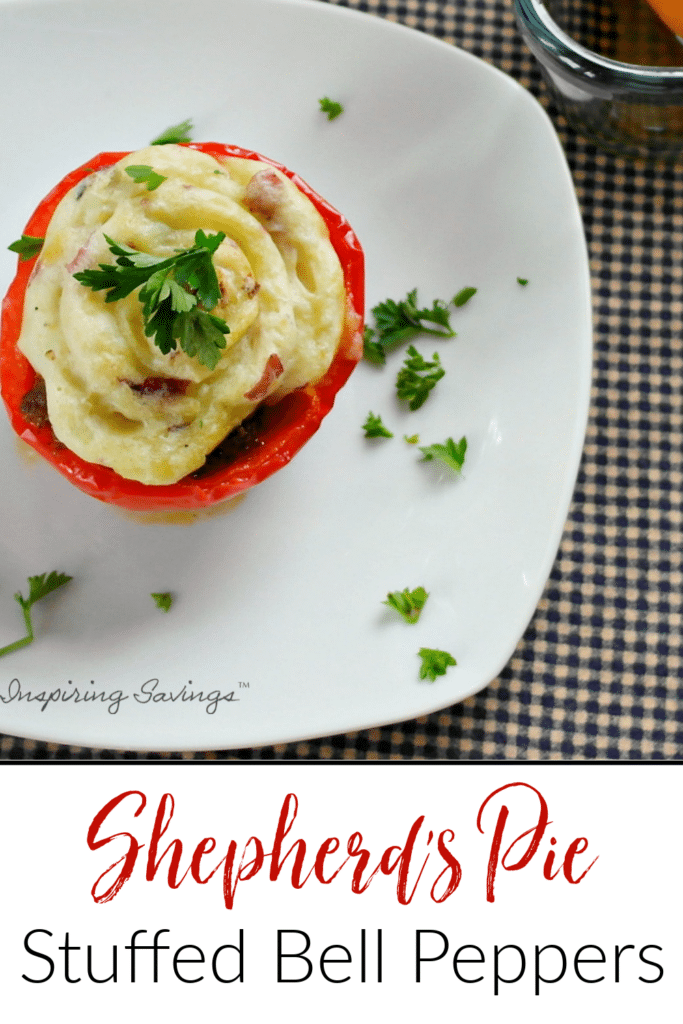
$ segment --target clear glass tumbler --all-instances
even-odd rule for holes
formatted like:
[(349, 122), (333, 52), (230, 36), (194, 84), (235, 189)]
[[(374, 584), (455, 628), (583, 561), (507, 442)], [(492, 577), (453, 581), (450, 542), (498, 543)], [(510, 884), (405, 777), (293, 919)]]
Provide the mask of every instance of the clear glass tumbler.
[(524, 40), (539, 62), (551, 93), (568, 120), (582, 135), (603, 148), (631, 157), (673, 161), (683, 158), (683, 42), (668, 29), (642, 0), (513, 0), (517, 18)]

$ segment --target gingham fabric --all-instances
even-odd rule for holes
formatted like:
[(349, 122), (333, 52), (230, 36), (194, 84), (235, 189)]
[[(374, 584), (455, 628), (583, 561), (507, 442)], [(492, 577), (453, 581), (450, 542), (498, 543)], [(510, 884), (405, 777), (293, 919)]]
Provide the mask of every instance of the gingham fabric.
[(379, 2), (341, 0), (345, 5), (406, 24), (460, 46), (504, 70), (537, 95), (553, 116), (570, 164), (584, 218), (590, 253), (594, 292), (595, 361), (591, 412), (582, 466), (559, 553), (534, 618), (505, 669), (482, 693), (451, 708), (407, 723), (302, 743), (249, 750), (189, 754), (159, 753), (119, 753), (39, 743), (7, 736), (0, 738), (0, 757), (22, 759), (667, 759), (683, 757), (683, 645), (682, 641), (683, 521), (681, 509), (683, 421), (681, 404), (683, 281), (683, 162), (677, 169), (633, 163), (600, 153), (569, 131), (549, 101), (534, 61), (517, 32), (511, 3), (504, 0), (414, 0)]

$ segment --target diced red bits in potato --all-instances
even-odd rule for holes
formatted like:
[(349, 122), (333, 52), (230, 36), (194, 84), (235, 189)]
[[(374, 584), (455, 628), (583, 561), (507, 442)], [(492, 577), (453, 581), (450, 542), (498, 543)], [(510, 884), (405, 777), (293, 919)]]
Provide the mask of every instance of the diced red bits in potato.
[(269, 356), (266, 363), (263, 374), (257, 383), (244, 397), (251, 401), (260, 401), (265, 398), (274, 382), (284, 371), (283, 365), (278, 355), (274, 353)]
[(249, 298), (253, 298), (258, 292), (261, 286), (251, 275), (247, 275), (244, 279), (242, 286), (244, 292)]
[(190, 382), (188, 380), (173, 378), (150, 376), (143, 381), (138, 383), (127, 380), (123, 381), (134, 391), (144, 396), (151, 396), (163, 399), (180, 397), (185, 395)]
[(86, 266), (90, 257), (90, 246), (93, 236), (92, 232), (85, 244), (80, 247), (74, 257), (66, 266), (67, 271), (72, 274)]
[(245, 190), (244, 203), (251, 212), (266, 219), (272, 218), (276, 212), (282, 196), (283, 183), (274, 171), (266, 169), (257, 172), (250, 180)]

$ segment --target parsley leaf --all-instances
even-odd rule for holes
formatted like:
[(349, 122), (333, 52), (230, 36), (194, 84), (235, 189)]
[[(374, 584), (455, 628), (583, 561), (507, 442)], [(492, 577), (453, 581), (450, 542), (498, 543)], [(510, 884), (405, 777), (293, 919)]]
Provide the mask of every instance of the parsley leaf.
[[(419, 309), (417, 305), (417, 289), (413, 289), (400, 303), (389, 299), (373, 308), (376, 324), (385, 344), (394, 344), (394, 338), (397, 334), (400, 341), (420, 333), (426, 333), (449, 337), (456, 336), (450, 326), (448, 309), (441, 300), (434, 300), (432, 307)], [(425, 322), (439, 325), (443, 330), (425, 327)]]
[(19, 591), (13, 596), (22, 609), (26, 630), (26, 636), (10, 644), (0, 648), (0, 656), (10, 653), (31, 643), (34, 639), (31, 611), (33, 604), (71, 580), (72, 577), (56, 571), (28, 577), (29, 589), (29, 596), (25, 599)]
[(41, 250), (44, 243), (44, 237), (31, 236), (22, 234), (21, 238), (8, 246), (9, 250), (19, 254), (21, 261), (26, 261), (36, 256)]
[(151, 596), (159, 609), (165, 612), (169, 611), (173, 602), (173, 598), (170, 592), (161, 592), (159, 593), (152, 593)]
[(191, 133), (193, 130), (193, 122), (189, 119), (168, 128), (152, 141), (149, 145), (155, 145), (176, 144), (191, 141)]
[(418, 621), (421, 612), (427, 599), (428, 594), (423, 587), (418, 587), (411, 591), (407, 588), (400, 592), (398, 591), (387, 593), (387, 600), (382, 603), (392, 608), (408, 623), (414, 623)]
[(456, 307), (460, 307), (466, 304), (476, 293), (477, 289), (473, 287), (465, 287), (456, 294), (452, 301)]
[(450, 653), (437, 649), (421, 648), (418, 653), (422, 661), (419, 676), (422, 679), (428, 679), (433, 682), (437, 675), (444, 675), (449, 666), (455, 666), (457, 662)]
[(444, 444), (433, 444), (419, 449), (423, 452), (423, 459), (420, 461), (429, 461), (434, 459), (438, 459), (458, 473), (461, 471), (465, 458), (467, 447), (467, 439), (463, 436), (457, 444), (449, 437)]
[(331, 100), (327, 97), (319, 99), (320, 111), (327, 114), (328, 120), (332, 120), (339, 116), (344, 110), (343, 104)]
[(230, 328), (223, 320), (210, 314), (221, 298), (218, 281), (211, 257), (225, 237), (223, 231), (209, 236), (199, 229), (195, 235), (195, 246), (167, 258), (152, 256), (117, 242), (105, 235), (110, 251), (117, 257), (116, 264), (99, 264), (99, 269), (77, 272), (73, 277), (85, 286), (95, 290), (107, 290), (106, 302), (112, 302), (125, 297), (140, 286), (139, 299), (143, 307), (144, 331), (164, 354), (176, 350), (178, 343), (183, 351), (210, 369), (214, 369), (226, 344), (225, 337)]
[(403, 366), (397, 375), (396, 386), (398, 398), (408, 401), (411, 410), (415, 410), (421, 407), (436, 384), (445, 374), (445, 370), (441, 366), (438, 354), (434, 353), (432, 362), (425, 359), (413, 346), (409, 346), (408, 353)]
[(178, 314), (173, 325), (172, 338), (180, 343), (180, 347), (191, 357), (196, 357), (200, 363), (212, 370), (216, 367), (226, 343), (224, 335), (229, 333), (229, 329), (223, 320), (199, 309), (194, 309), (189, 312)]
[(366, 438), (376, 438), (380, 437), (387, 438), (392, 438), (394, 435), (386, 427), (383, 423), (381, 417), (369, 412), (367, 419), (363, 426)]
[(368, 324), (364, 328), (364, 357), (370, 362), (381, 364), (385, 364), (385, 356), (384, 349), (381, 343), (375, 339), (375, 332)]
[(517, 277), (517, 282), (522, 286), (524, 286), (528, 285), (529, 281), (528, 279)]
[(131, 165), (125, 168), (125, 172), (137, 183), (147, 183), (147, 191), (152, 191), (159, 187), (167, 178), (155, 172), (150, 166), (144, 165)]
[[(384, 362), (386, 350), (421, 334), (431, 334), (440, 337), (455, 337), (455, 332), (450, 325), (450, 315), (446, 304), (440, 300), (434, 300), (432, 307), (418, 308), (417, 301), (417, 288), (407, 294), (405, 299), (398, 302), (389, 298), (373, 308), (376, 330), (370, 340), (366, 336), (365, 357), (375, 362)], [(426, 326), (433, 323), (434, 327)]]
[(407, 435), (403, 435), (404, 440), (409, 444), (414, 445), (419, 443), (419, 434), (414, 434), (409, 436)]

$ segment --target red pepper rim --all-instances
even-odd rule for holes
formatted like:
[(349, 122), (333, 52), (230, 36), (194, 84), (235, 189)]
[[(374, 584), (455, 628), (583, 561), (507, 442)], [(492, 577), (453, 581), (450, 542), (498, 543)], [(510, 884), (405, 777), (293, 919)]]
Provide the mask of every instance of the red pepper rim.
[[(318, 428), (362, 355), (362, 329), (364, 313), (364, 258), (360, 243), (346, 219), (294, 172), (261, 154), (235, 146), (211, 142), (183, 144), (215, 157), (238, 157), (270, 164), (288, 176), (322, 215), (343, 270), (349, 312), (340, 343), (329, 370), (317, 383), (292, 392), (272, 406), (263, 407), (259, 436), (260, 444), (235, 457), (230, 464), (200, 478), (186, 477), (173, 485), (149, 485), (124, 478), (110, 468), (85, 461), (55, 439), (51, 427), (37, 428), (21, 414), (22, 399), (35, 384), (37, 375), (16, 344), (20, 334), (26, 288), (37, 258), (19, 260), (17, 272), (3, 301), (0, 322), (0, 389), (14, 431), (75, 485), (94, 498), (131, 510), (159, 511), (200, 509), (232, 497), (259, 483), (288, 463)], [(128, 156), (129, 152), (101, 153), (63, 178), (41, 202), (27, 224), (23, 234), (43, 238), (56, 207), (67, 192), (94, 171), (107, 167)]]

